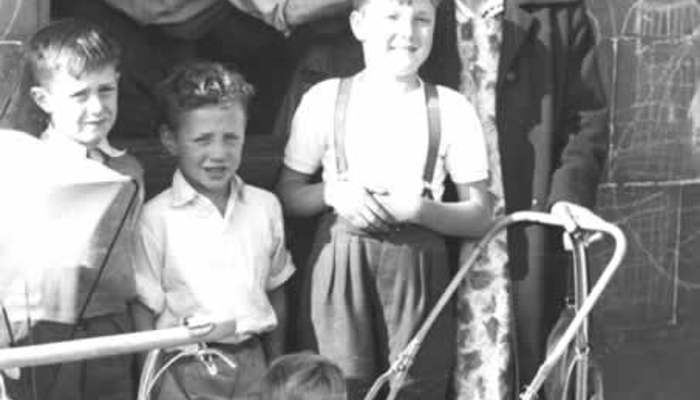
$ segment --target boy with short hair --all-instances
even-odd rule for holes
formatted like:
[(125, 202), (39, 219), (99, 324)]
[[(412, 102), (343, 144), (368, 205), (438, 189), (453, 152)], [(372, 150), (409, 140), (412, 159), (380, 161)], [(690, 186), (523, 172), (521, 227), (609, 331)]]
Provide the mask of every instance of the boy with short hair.
[[(74, 19), (55, 21), (36, 32), (27, 44), (27, 60), (34, 83), (29, 92), (34, 101), (48, 115), (48, 125), (41, 136), (51, 150), (65, 157), (88, 158), (132, 178), (137, 188), (132, 197), (118, 197), (123, 204), (113, 204), (98, 226), (80, 265), (55, 266), (42, 272), (41, 277), (28, 277), (25, 289), (15, 291), (13, 297), (5, 300), (6, 319), (10, 345), (33, 344), (132, 332), (132, 320), (128, 312), (128, 304), (135, 296), (131, 256), (133, 241), (132, 230), (143, 196), (143, 171), (136, 158), (111, 146), (107, 137), (116, 119), (120, 46), (98, 26)], [(23, 369), (18, 381), (7, 380), (11, 398), (46, 400), (86, 398), (133, 399), (135, 389), (132, 355), (124, 355), (106, 358)], [(124, 221), (123, 229), (117, 230), (116, 221)], [(23, 330), (27, 338), (18, 340)], [(116, 229), (120, 235), (113, 237)]]
[(309, 352), (300, 352), (285, 355), (277, 359), (272, 363), (263, 380), (262, 387), (261, 400), (347, 400), (347, 391), (345, 382), (342, 372), (338, 366), (325, 357)]
[[(325, 80), (311, 88), (303, 97), (294, 118), (278, 188), (286, 212), (297, 217), (323, 214), (304, 280), (299, 333), (303, 343), (339, 364), (348, 379), (349, 399), (362, 399), (376, 377), (393, 362), (410, 340), (448, 284), (450, 275), (443, 235), (478, 237), (484, 234), (491, 224), (490, 200), (485, 183), (488, 173), (485, 142), (476, 112), (463, 96), (445, 87), (432, 85), (419, 79), (418, 70), (430, 54), (437, 3), (430, 0), (357, 0), (349, 21), (355, 36), (362, 44), (365, 69), (351, 78)], [(436, 320), (402, 386), (392, 382), (391, 390), (401, 398), (442, 399), (446, 397), (455, 351), (455, 324), (449, 308)], [(449, 203), (441, 201), (447, 174), (455, 184), (458, 201)], [(311, 177), (322, 166), (323, 182), (315, 183)]]
[[(295, 270), (285, 245), (281, 207), (273, 194), (245, 183), (236, 173), (240, 165), (247, 117), (246, 111), (253, 89), (238, 72), (214, 62), (193, 62), (176, 68), (164, 82), (160, 89), (165, 119), (160, 132), (164, 147), (178, 159), (172, 186), (146, 204), (140, 224), (135, 266), (138, 297), (143, 304), (137, 323), (140, 329), (172, 327), (181, 324), (184, 319), (195, 317), (235, 321), (237, 331), (217, 342), (206, 344), (228, 354), (238, 366), (235, 371), (222, 367), (216, 376), (209, 376), (201, 363), (197, 361), (175, 363), (165, 375), (155, 398), (172, 400), (203, 396), (232, 399), (246, 398), (259, 394), (259, 382), (266, 370), (267, 360), (281, 354), (286, 318), (283, 285)], [(166, 356), (170, 359), (178, 354), (176, 349)]]

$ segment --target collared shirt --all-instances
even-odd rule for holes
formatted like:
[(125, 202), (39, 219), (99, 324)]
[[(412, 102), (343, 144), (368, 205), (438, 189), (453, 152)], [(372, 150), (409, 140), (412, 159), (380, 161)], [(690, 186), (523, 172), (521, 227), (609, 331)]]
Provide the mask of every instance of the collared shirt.
[[(26, 320), (43, 320), (70, 324), (76, 323), (81, 308), (87, 302), (83, 317), (87, 318), (126, 311), (128, 300), (135, 298), (135, 288), (131, 258), (134, 241), (134, 230), (143, 200), (143, 171), (137, 160), (126, 152), (113, 148), (106, 139), (97, 146), (102, 153), (102, 163), (107, 167), (123, 175), (131, 177), (135, 185), (124, 185), (101, 217), (94, 232), (85, 246), (85, 250), (76, 265), (54, 265), (13, 282), (3, 303), (12, 325), (15, 339), (21, 338), (27, 331)], [(69, 158), (76, 157), (87, 158), (87, 148), (56, 133), (47, 130), (41, 137), (53, 153)], [(69, 241), (72, 237), (56, 237), (56, 241)], [(7, 340), (0, 331), (0, 346)], [(96, 281), (96, 286), (88, 301), (88, 294)], [(106, 260), (110, 246), (111, 252)]]
[(139, 225), (135, 264), (138, 299), (156, 314), (156, 328), (178, 326), (185, 318), (202, 317), (217, 320), (235, 320), (237, 335), (226, 338), (221, 342), (238, 342), (253, 334), (271, 330), (277, 325), (277, 319), (266, 293), (281, 286), (295, 272), (291, 257), (285, 246), (281, 205), (272, 193), (246, 184), (237, 176), (232, 184), (232, 190), (223, 216), (210, 200), (196, 191), (178, 170), (174, 175), (172, 186), (147, 203)]

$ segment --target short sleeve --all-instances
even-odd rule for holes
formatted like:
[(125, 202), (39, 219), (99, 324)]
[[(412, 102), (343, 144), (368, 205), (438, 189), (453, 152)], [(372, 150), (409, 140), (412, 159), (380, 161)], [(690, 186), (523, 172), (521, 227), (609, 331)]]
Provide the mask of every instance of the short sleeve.
[(320, 168), (324, 154), (327, 150), (329, 130), (332, 126), (333, 111), (335, 102), (334, 95), (337, 91), (338, 79), (324, 81), (313, 86), (302, 98), (293, 118), (289, 140), (286, 146), (283, 161), (284, 165), (292, 170), (306, 174), (313, 174)]
[(161, 314), (165, 307), (165, 295), (162, 285), (163, 255), (161, 243), (158, 240), (153, 228), (143, 216), (137, 227), (133, 257), (133, 265), (137, 296), (137, 299), (157, 315)]
[(286, 247), (284, 230), (281, 206), (276, 197), (272, 197), (270, 209), (270, 224), (272, 241), (272, 245), (270, 251), (270, 268), (266, 283), (266, 290), (270, 291), (279, 287), (287, 281), (295, 271), (291, 255)]
[(446, 89), (440, 93), (441, 99), (440, 103), (443, 123), (443, 134), (446, 141), (445, 160), (445, 167), (453, 182), (459, 184), (477, 182), (488, 178), (488, 162), (486, 144), (481, 123), (473, 106), (459, 93)]

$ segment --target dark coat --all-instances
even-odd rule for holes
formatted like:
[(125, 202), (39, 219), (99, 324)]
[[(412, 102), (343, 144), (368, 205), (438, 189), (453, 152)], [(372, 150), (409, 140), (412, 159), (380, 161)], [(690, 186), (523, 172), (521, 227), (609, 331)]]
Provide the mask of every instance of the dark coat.
[[(607, 112), (606, 101), (594, 51), (596, 33), (581, 0), (507, 0), (503, 29), (503, 37), (497, 87), (496, 112), (507, 213), (528, 209), (546, 211), (556, 201), (567, 200), (590, 208), (594, 206), (597, 185), (605, 163), (608, 145)], [(559, 233), (539, 227), (510, 229), (508, 237), (511, 271), (515, 279), (520, 279), (537, 260), (545, 260), (560, 247), (561, 239)]]

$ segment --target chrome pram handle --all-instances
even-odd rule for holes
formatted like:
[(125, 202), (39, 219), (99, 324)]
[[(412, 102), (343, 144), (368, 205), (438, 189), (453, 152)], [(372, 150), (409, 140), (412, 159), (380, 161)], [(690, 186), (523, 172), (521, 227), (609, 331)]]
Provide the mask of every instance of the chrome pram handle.
[(621, 229), (615, 225), (600, 219), (587, 226), (579, 226), (579, 228), (587, 231), (604, 233), (612, 237), (614, 241), (614, 250), (609, 262), (603, 270), (595, 284), (587, 294), (579, 306), (573, 319), (556, 344), (551, 350), (542, 364), (531, 382), (520, 395), (520, 400), (528, 400), (535, 399), (539, 390), (557, 363), (565, 353), (568, 347), (574, 339), (579, 331), (586, 322), (587, 318), (622, 262), (627, 249), (627, 240)]
[[(612, 236), (615, 243), (615, 250), (608, 264), (558, 344), (549, 355), (532, 382), (521, 396), (521, 400), (530, 400), (539, 389), (545, 378), (556, 362), (563, 354), (567, 347), (574, 337), (619, 266), (626, 252), (627, 242), (623, 233), (618, 227), (599, 218), (582, 221), (576, 227), (575, 233), (570, 220), (547, 213), (532, 211), (519, 211), (506, 216), (498, 220), (479, 242), (465, 263), (461, 266), (440, 297), (413, 338), (388, 369), (378, 377), (363, 400), (373, 400), (379, 392), (384, 384), (393, 378), (397, 384), (401, 384), (430, 328), (477, 260), (486, 249), (490, 241), (499, 233), (511, 225), (525, 223), (531, 223), (564, 228), (572, 236), (580, 231), (593, 233), (598, 232)], [(393, 400), (395, 393), (391, 393), (388, 400)]]
[(204, 365), (210, 375), (216, 375), (218, 372), (218, 368), (214, 361), (214, 357), (223, 361), (225, 366), (233, 370), (237, 369), (236, 363), (224, 353), (217, 349), (209, 347), (204, 343), (199, 343), (193, 346), (189, 346), (181, 350), (175, 350), (179, 353), (170, 359), (158, 369), (158, 361), (163, 351), (162, 349), (156, 349), (149, 351), (145, 361), (140, 379), (137, 400), (150, 400), (150, 396), (153, 389), (168, 368), (175, 364), (179, 360), (186, 357), (194, 357)]

